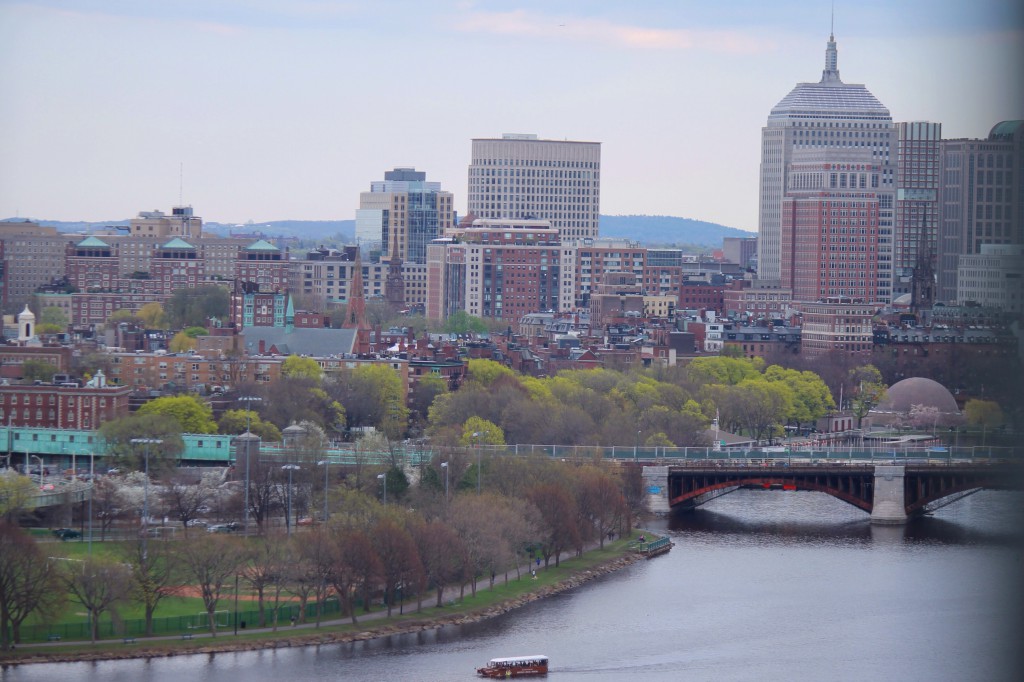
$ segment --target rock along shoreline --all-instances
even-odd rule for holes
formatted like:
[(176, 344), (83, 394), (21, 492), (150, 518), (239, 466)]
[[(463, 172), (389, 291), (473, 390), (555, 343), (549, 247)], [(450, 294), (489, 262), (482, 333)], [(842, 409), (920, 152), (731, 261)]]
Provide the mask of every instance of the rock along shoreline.
[(575, 588), (591, 580), (616, 571), (645, 558), (639, 554), (626, 554), (575, 574), (556, 583), (483, 609), (404, 622), (399, 624), (384, 624), (356, 632), (335, 633), (327, 632), (314, 632), (307, 634), (292, 634), (251, 641), (222, 643), (211, 639), (209, 644), (193, 647), (176, 646), (168, 643), (154, 643), (147, 645), (143, 639), (131, 649), (77, 652), (72, 654), (39, 652), (0, 660), (0, 669), (12, 666), (39, 663), (55, 663), (112, 660), (160, 658), (187, 655), (237, 652), (355, 642), (393, 635), (413, 633), (453, 625), (472, 624), (502, 615), (531, 602)]

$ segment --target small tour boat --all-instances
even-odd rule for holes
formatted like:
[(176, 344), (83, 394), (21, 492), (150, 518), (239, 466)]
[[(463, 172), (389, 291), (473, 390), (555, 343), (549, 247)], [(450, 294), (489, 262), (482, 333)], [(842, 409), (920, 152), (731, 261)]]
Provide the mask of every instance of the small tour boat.
[(476, 669), (479, 675), (488, 678), (507, 678), (525, 676), (545, 676), (548, 671), (548, 657), (541, 655), (515, 657), (491, 659), (485, 667)]

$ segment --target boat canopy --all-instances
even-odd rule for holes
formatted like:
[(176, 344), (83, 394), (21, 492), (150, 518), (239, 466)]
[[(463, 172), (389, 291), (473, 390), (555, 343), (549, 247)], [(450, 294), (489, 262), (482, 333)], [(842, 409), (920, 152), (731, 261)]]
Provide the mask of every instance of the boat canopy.
[(536, 662), (547, 662), (548, 657), (543, 655), (533, 655), (531, 656), (523, 656), (491, 659), (489, 662), (490, 665), (503, 665), (522, 664)]

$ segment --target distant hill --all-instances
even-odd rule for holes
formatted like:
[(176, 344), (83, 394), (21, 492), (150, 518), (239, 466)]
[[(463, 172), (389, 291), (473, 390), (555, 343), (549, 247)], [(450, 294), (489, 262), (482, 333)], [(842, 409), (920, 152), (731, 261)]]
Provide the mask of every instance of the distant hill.
[(227, 224), (212, 222), (204, 223), (203, 229), (220, 235), (260, 233), (267, 236), (284, 237), (296, 237), (302, 239), (315, 240), (333, 237), (341, 233), (343, 242), (355, 242), (355, 220), (317, 221), (281, 220), (258, 223), (234, 224)]
[(717, 248), (721, 247), (723, 237), (753, 237), (757, 234), (724, 225), (693, 219), (669, 216), (630, 215), (616, 216), (600, 215), (599, 231), (601, 237), (616, 237), (627, 238), (645, 244), (675, 245), (691, 244)]
[[(599, 226), (600, 237), (626, 238), (645, 244), (672, 245), (694, 245), (721, 248), (723, 237), (754, 237), (754, 233), (710, 222), (670, 216), (626, 215), (617, 216), (601, 215)], [(204, 231), (224, 236), (232, 234), (258, 234), (275, 237), (295, 237), (308, 240), (328, 239), (341, 233), (342, 241), (354, 242), (355, 220), (326, 220), (320, 221), (280, 220), (257, 223), (234, 224), (211, 222), (204, 223)], [(110, 227), (127, 227), (128, 220), (85, 222), (56, 221), (32, 219), (40, 224), (55, 227), (62, 232), (85, 232)], [(9, 221), (21, 221), (25, 218), (10, 218)]]

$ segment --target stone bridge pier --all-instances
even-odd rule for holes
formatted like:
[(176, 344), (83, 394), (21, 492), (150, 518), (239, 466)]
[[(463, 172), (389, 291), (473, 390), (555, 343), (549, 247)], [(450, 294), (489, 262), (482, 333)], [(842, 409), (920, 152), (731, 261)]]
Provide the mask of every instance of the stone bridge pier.
[(642, 476), (648, 511), (657, 514), (666, 514), (672, 511), (668, 495), (669, 487), (669, 466), (644, 466)]
[(904, 466), (884, 465), (876, 465), (874, 471), (873, 504), (871, 514), (871, 523), (882, 525), (898, 525), (907, 523), (905, 491), (904, 483), (905, 471)]

